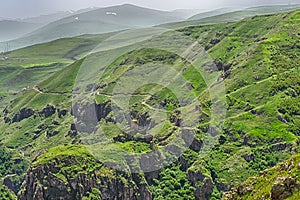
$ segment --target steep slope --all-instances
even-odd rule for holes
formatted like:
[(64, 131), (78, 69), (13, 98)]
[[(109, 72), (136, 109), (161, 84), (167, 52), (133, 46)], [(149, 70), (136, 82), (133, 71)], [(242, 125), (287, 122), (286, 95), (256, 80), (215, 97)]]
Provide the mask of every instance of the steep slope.
[[(138, 175), (134, 175), (118, 173), (97, 162), (97, 160), (91, 156), (85, 148), (81, 146), (59, 146), (46, 153), (36, 161), (35, 161), (30, 170), (27, 172), (24, 184), (25, 190), (20, 192), (18, 199), (24, 200), (35, 199), (64, 199), (68, 200), (79, 199), (112, 199), (116, 198), (123, 199), (130, 199), (134, 200), (138, 199), (151, 200), (151, 195), (149, 189), (146, 188), (146, 182), (142, 176)], [(47, 185), (39, 185), (38, 182), (45, 183)], [(45, 189), (46, 186), (50, 189)]]
[[(70, 16), (51, 23), (31, 33), (24, 37), (17, 40), (9, 41), (11, 49), (15, 49), (34, 44), (46, 42), (61, 38), (72, 37), (85, 34), (96, 34), (105, 33), (123, 30), (130, 28), (147, 27), (160, 24), (184, 20), (175, 13), (155, 10), (140, 7), (128, 4), (125, 5), (101, 8), (81, 13), (74, 13)], [(4, 44), (1, 44), (0, 48), (4, 49)]]
[(94, 36), (87, 35), (74, 38), (62, 39), (51, 42), (33, 46), (21, 49), (4, 54), (0, 58), (4, 57), (8, 58), (0, 61), (0, 100), (1, 104), (0, 107), (5, 107), (12, 98), (19, 92), (23, 90), (29, 89), (36, 85), (41, 81), (46, 79), (53, 75), (55, 72), (59, 71), (73, 62), (83, 57), (99, 43), (112, 34), (108, 35)]
[[(209, 124), (211, 110), (211, 102), (204, 79), (194, 70), (193, 65), (174, 53), (150, 47), (155, 41), (164, 46), (162, 38), (170, 33), (149, 40), (142, 45), (143, 48), (119, 56), (108, 66), (100, 79), (84, 88), (88, 92), (92, 91), (96, 96), (96, 102), (86, 98), (84, 103), (80, 105), (72, 104), (72, 92), (78, 92), (74, 86), (78, 72), (85, 60), (90, 68), (87, 73), (100, 72), (106, 63), (97, 62), (101, 56), (114, 57), (122, 48), (114, 51), (98, 52), (83, 58), (56, 73), (48, 79), (38, 84), (38, 88), (26, 90), (19, 94), (4, 111), (1, 116), (0, 129), (4, 131), (0, 136), (3, 147), (24, 163), (18, 176), (19, 180), (25, 177), (21, 191), (18, 181), (8, 177), (5, 185), (12, 190), (18, 190), (20, 199), (42, 199), (49, 195), (54, 198), (64, 195), (69, 198), (82, 198), (93, 199), (93, 197), (126, 199), (125, 196), (137, 199), (220, 199), (223, 192), (271, 167), (289, 158), (298, 151), (300, 113), (299, 108), (299, 28), (300, 11), (275, 15), (254, 17), (239, 22), (197, 27), (188, 27), (177, 31), (198, 41), (214, 60), (219, 72), (212, 71), (209, 75), (220, 76), (225, 80), (227, 114), (225, 125), (221, 130), (213, 124)], [(117, 159), (114, 152), (119, 149), (134, 153), (147, 153), (165, 146), (173, 139), (178, 129), (178, 122), (186, 117), (180, 115), (177, 99), (170, 90), (156, 85), (147, 85), (137, 89), (130, 100), (130, 112), (139, 125), (143, 126), (151, 124), (148, 118), (151, 111), (166, 107), (168, 112), (167, 124), (159, 131), (153, 128), (161, 125), (159, 119), (155, 119), (154, 125), (150, 125), (152, 137), (141, 137), (142, 130), (132, 135), (130, 130), (120, 131), (116, 126), (118, 118), (114, 118), (111, 105), (114, 88), (118, 86), (118, 80), (142, 64), (147, 72), (153, 64), (167, 66), (182, 71), (191, 91), (187, 96), (200, 95), (197, 104), (200, 108), (201, 120), (194, 128), (198, 131), (192, 144), (174, 163), (159, 170), (141, 174), (138, 179), (134, 174), (122, 173), (105, 167)], [(220, 132), (217, 142), (209, 153), (203, 154), (208, 129)], [(94, 108), (96, 115), (97, 123), (104, 129), (105, 141), (100, 133), (90, 130), (88, 122)], [(136, 163), (125, 161), (131, 171), (142, 166), (143, 162)], [(92, 156), (89, 147), (97, 141), (100, 146), (91, 146), (102, 154)], [(181, 42), (177, 40), (172, 40), (168, 47)], [(31, 166), (24, 175), (27, 161)], [(115, 191), (116, 186), (121, 188), (121, 194)], [(132, 186), (135, 191), (127, 191)], [(75, 123), (81, 120), (86, 123)], [(15, 173), (10, 171), (6, 176)], [(149, 98), (150, 93), (154, 98)]]
[(287, 161), (279, 164), (272, 168), (268, 170), (263, 171), (258, 177), (254, 177), (249, 179), (245, 182), (237, 186), (229, 192), (225, 194), (223, 198), (225, 200), (236, 199), (264, 199), (279, 200), (286, 199), (290, 200), (295, 199), (293, 200), (299, 199), (300, 193), (300, 181), (299, 177), (300, 169), (300, 158), (298, 154)]
[[(289, 158), (291, 154), (298, 151), (298, 134), (299, 114), (299, 103), (297, 99), (299, 94), (299, 77), (295, 74), (299, 74), (299, 51), (296, 47), (299, 43), (298, 31), (299, 11), (293, 13), (267, 17), (255, 17), (237, 23), (200, 28), (196, 27), (185, 29), (186, 34), (199, 38), (213, 57), (223, 66), (227, 95), (227, 118), (223, 133), (220, 137), (219, 144), (205, 160), (206, 166), (211, 172), (216, 185), (219, 190), (226, 190), (250, 176), (256, 175), (260, 171), (274, 165), (278, 162)], [(204, 34), (204, 38), (199, 36), (199, 32)], [(288, 92), (290, 89), (294, 94)], [(287, 105), (292, 106), (287, 109)]]

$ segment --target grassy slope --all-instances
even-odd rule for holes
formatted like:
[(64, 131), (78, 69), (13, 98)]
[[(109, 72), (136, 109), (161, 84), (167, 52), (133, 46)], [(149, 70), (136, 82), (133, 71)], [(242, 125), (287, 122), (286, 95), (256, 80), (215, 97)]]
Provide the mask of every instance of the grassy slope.
[[(288, 14), (281, 14), (273, 16), (256, 17), (239, 22), (209, 26), (185, 28), (180, 31), (197, 39), (203, 46), (207, 48), (210, 55), (225, 66), (230, 66), (230, 70), (222, 73), (231, 75), (225, 79), (228, 103), (228, 111), (225, 129), (222, 136), (225, 141), (216, 147), (204, 160), (204, 165), (206, 169), (212, 176), (216, 184), (233, 185), (245, 180), (251, 176), (257, 175), (260, 171), (270, 167), (290, 157), (291, 149), (285, 149), (273, 150), (276, 144), (287, 143), (292, 145), (297, 150), (297, 129), (289, 129), (299, 122), (299, 104), (293, 94), (299, 95), (298, 78), (291, 75), (298, 73), (299, 51), (297, 40), (299, 36), (299, 11)], [(72, 122), (72, 117), (68, 114), (66, 118), (60, 119), (56, 116), (45, 119), (39, 117), (27, 119), (19, 123), (9, 125), (1, 122), (0, 127), (4, 134), (1, 135), (2, 141), (7, 147), (24, 151), (27, 158), (32, 159), (34, 154), (43, 149), (48, 149), (59, 144), (69, 143), (70, 139), (64, 135), (69, 129), (68, 125)], [(17, 98), (9, 108), (10, 112), (15, 113), (22, 107), (30, 107), (39, 111), (49, 103), (59, 108), (69, 108), (70, 104), (71, 80), (81, 62), (79, 62), (64, 69), (51, 78), (40, 84), (45, 93), (41, 94), (33, 90), (26, 91)], [(57, 121), (61, 124), (66, 124), (66, 127), (62, 126), (54, 127), (61, 133), (57, 136), (49, 138), (44, 134), (33, 141), (31, 133), (35, 131), (39, 125), (44, 124), (51, 126), (52, 121)], [(147, 55), (155, 55), (155, 51), (144, 50), (132, 55), (127, 55), (132, 61), (123, 65), (125, 69), (136, 62), (137, 58), (148, 59)], [(168, 195), (168, 191), (164, 194), (159, 192), (162, 185), (156, 184), (153, 190), (157, 192), (157, 196)], [(118, 69), (119, 64), (126, 59), (126, 55), (111, 66), (112, 69)], [(293, 112), (286, 112), (292, 110), (284, 104), (286, 100), (293, 102)], [(119, 145), (124, 149), (132, 148), (132, 142)], [(254, 159), (248, 162), (242, 157), (246, 155), (254, 155)], [(282, 81), (277, 85), (282, 76), (288, 76), (289, 83)], [(199, 157), (198, 153), (194, 152), (191, 157)], [(205, 109), (206, 101), (200, 102)], [(212, 44), (211, 40), (220, 40), (216, 43)], [(200, 164), (196, 162), (192, 167), (196, 167)], [(57, 92), (64, 92), (64, 95), (58, 95)], [(56, 76), (56, 81), (51, 81)], [(169, 176), (167, 171), (164, 176)], [(152, 62), (151, 58), (148, 62)]]
[(7, 56), (8, 60), (4, 61), (0, 61), (0, 84), (1, 88), (0, 95), (1, 107), (5, 107), (11, 99), (15, 98), (15, 93), (20, 91), (25, 88), (29, 89), (40, 82), (47, 79), (57, 72), (61, 70), (75, 61), (83, 57), (97, 46), (102, 41), (109, 36), (104, 34), (105, 35), (88, 35), (72, 38), (62, 39), (21, 49), (7, 53), (2, 56)]
[[(253, 177), (235, 187), (233, 190), (224, 195), (223, 200), (236, 199), (234, 200), (243, 199), (252, 200), (259, 199), (270, 199), (271, 195), (272, 188), (278, 181), (280, 184), (280, 179), (287, 177), (291, 178), (299, 182), (300, 181), (299, 177), (300, 173), (299, 166), (300, 162), (300, 158), (299, 153), (287, 161), (281, 163), (270, 169), (265, 171), (257, 177)], [(294, 188), (290, 188), (293, 192), (284, 199), (293, 200), (299, 199), (299, 185)], [(240, 187), (240, 191), (244, 190), (240, 195), (237, 191)]]
[[(299, 89), (292, 88), (298, 88), (299, 78), (295, 78), (290, 81), (287, 87), (272, 92), (277, 83), (277, 79), (284, 73), (289, 77), (294, 73), (299, 74), (299, 50), (296, 48), (287, 48), (298, 44), (299, 20), (299, 10), (288, 15), (284, 14), (268, 17), (256, 17), (239, 22), (213, 26), (197, 27), (184, 29), (187, 33), (199, 39), (201, 43), (209, 49), (210, 54), (225, 65), (230, 67), (226, 74), (227, 78), (225, 79), (227, 94), (228, 110), (226, 124), (224, 132), (225, 143), (215, 148), (206, 159), (208, 167), (215, 175), (215, 181), (221, 183), (233, 185), (247, 179), (250, 176), (256, 175), (260, 171), (274, 165), (279, 161), (283, 161), (289, 157), (291, 152), (287, 149), (278, 151), (270, 150), (263, 151), (263, 149), (269, 149), (277, 143), (289, 143), (293, 144), (295, 149), (299, 148), (296, 145), (298, 133), (290, 131), (290, 127), (299, 123), (299, 115), (295, 112), (286, 118), (292, 117), (291, 122), (280, 120), (282, 103), (288, 99), (295, 99), (287, 93), (288, 87), (299, 95)], [(254, 155), (254, 160), (248, 162), (241, 156), (246, 155)], [(219, 40), (217, 45), (210, 44), (210, 40)], [(296, 111), (299, 107), (299, 103), (294, 102)]]

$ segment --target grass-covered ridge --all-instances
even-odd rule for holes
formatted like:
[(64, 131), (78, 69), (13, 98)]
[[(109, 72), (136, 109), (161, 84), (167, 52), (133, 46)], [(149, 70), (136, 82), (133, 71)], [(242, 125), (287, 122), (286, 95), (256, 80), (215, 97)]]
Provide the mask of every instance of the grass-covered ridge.
[(87, 174), (101, 168), (102, 165), (96, 161), (96, 160), (87, 150), (84, 146), (74, 145), (67, 145), (63, 146), (58, 146), (51, 149), (38, 158), (33, 164), (33, 167), (36, 167), (40, 165), (45, 165), (54, 163), (56, 167), (60, 169), (60, 172), (54, 175), (62, 179), (65, 180), (67, 179), (62, 176), (68, 176), (68, 178), (75, 178), (78, 173), (85, 173)]

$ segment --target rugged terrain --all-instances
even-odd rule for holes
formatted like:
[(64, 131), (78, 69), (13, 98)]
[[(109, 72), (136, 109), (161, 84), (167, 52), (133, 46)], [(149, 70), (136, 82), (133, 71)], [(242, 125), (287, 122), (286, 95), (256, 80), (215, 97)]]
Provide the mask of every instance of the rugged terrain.
[(229, 192), (224, 195), (224, 199), (268, 199), (277, 200), (288, 199), (290, 200), (295, 199), (299, 199), (299, 191), (300, 187), (299, 176), (300, 168), (299, 155), (296, 155), (287, 161), (281, 163), (270, 169), (261, 172), (259, 176), (250, 178), (244, 183), (237, 186)]
[[(4, 105), (0, 123), (1, 157), (0, 173), (2, 178), (1, 194), (3, 199), (88, 199), (221, 199), (224, 193), (224, 199), (246, 199), (251, 196), (255, 199), (259, 199), (264, 195), (266, 199), (276, 199), (295, 198), (299, 195), (298, 156), (300, 128), (300, 114), (299, 95), (300, 91), (299, 64), (300, 10), (287, 13), (253, 17), (236, 22), (181, 28), (177, 32), (198, 42), (213, 60), (216, 69), (211, 69), (208, 63), (191, 63), (167, 49), (172, 47), (172, 43), (165, 45), (162, 41), (159, 48), (150, 48), (157, 41), (157, 37), (150, 38), (138, 50), (132, 45), (125, 46), (132, 51), (122, 54), (123, 49), (101, 51), (88, 54), (99, 43), (106, 39), (110, 35), (90, 35), (58, 40), (13, 51), (2, 56), (8, 58), (0, 62), (0, 67), (5, 73), (1, 79), (0, 99)], [(114, 91), (123, 76), (142, 65), (147, 73), (153, 64), (167, 66), (180, 72), (187, 82), (190, 89), (186, 97), (198, 97), (192, 109), (199, 111), (200, 118), (197, 124), (191, 128), (197, 133), (189, 148), (172, 164), (157, 170), (143, 173), (129, 173), (143, 167), (143, 157), (137, 159), (138, 163), (123, 161), (129, 170), (125, 172), (107, 167), (119, 159), (114, 152), (118, 150), (142, 155), (165, 147), (176, 138), (180, 129), (179, 123), (187, 118), (182, 113), (192, 108), (180, 104), (172, 90), (158, 85), (149, 84), (136, 89), (129, 102), (130, 114), (135, 121), (116, 117), (115, 109), (110, 102), (115, 102)], [(209, 123), (213, 112), (208, 85), (212, 84), (213, 89), (221, 84), (225, 83), (226, 113), (224, 127)], [(104, 70), (103, 76), (93, 80), (79, 79), (84, 88), (73, 87), (78, 83), (78, 74), (84, 65), (91, 67), (89, 73)], [(81, 89), (93, 94), (94, 99), (88, 98), (76, 105), (72, 97)], [(163, 122), (155, 118), (153, 124), (149, 117), (151, 112), (160, 109), (166, 110), (167, 120)], [(111, 58), (117, 57), (107, 67), (97, 59), (107, 56)], [(130, 130), (134, 127), (150, 127), (150, 134), (144, 137), (143, 130)], [(186, 142), (190, 131), (182, 131), (181, 139)], [(127, 124), (128, 130), (120, 130), (115, 124)], [(203, 77), (196, 69), (198, 64), (207, 76)], [(211, 137), (217, 144), (206, 144), (207, 137)], [(167, 37), (173, 34), (171, 30), (158, 37)], [(156, 158), (168, 158), (168, 154), (159, 154)], [(91, 149), (97, 149), (98, 155), (91, 154)], [(175, 143), (171, 149), (179, 148), (180, 144)], [(102, 127), (100, 131), (93, 127)], [(217, 133), (216, 136), (206, 133)], [(174, 44), (182, 42), (174, 40)]]

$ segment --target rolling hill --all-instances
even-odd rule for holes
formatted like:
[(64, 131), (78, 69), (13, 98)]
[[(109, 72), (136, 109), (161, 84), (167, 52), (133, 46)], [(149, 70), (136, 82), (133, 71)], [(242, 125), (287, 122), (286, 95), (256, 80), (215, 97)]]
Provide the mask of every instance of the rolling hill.
[(70, 38), (61, 39), (46, 43), (24, 48), (4, 54), (8, 59), (4, 61), (0, 61), (0, 72), (1, 81), (0, 79), (1, 108), (5, 107), (5, 104), (13, 98), (15, 94), (27, 88), (31, 88), (36, 84), (52, 75), (56, 72), (62, 69), (76, 60), (83, 57), (97, 46), (102, 41), (113, 34), (105, 35), (88, 35)]
[[(60, 63), (67, 61), (64, 66), (46, 77), (37, 78), (30, 84), (34, 86), (17, 93), (0, 115), (0, 132), (2, 162), (0, 164), (0, 174), (3, 179), (1, 190), (9, 198), (15, 194), (20, 199), (131, 199), (138, 200), (185, 199), (189, 200), (204, 199), (221, 199), (224, 192), (232, 190), (228, 195), (233, 198), (242, 196), (235, 191), (245, 191), (244, 196), (264, 194), (269, 194), (271, 185), (278, 176), (286, 176), (289, 171), (292, 179), (277, 179), (294, 183), (299, 172), (298, 168), (299, 156), (293, 156), (299, 151), (299, 125), (300, 121), (299, 86), (299, 31), (300, 9), (292, 12), (247, 18), (236, 22), (188, 27), (156, 35), (136, 44), (121, 45), (116, 48), (89, 52), (95, 44), (108, 38), (110, 34), (69, 38), (32, 46), (8, 53), (9, 59), (2, 64), (0, 68), (29, 68), (38, 64), (47, 63), (51, 60)], [(227, 111), (223, 126), (211, 122), (215, 108), (213, 102), (223, 102), (210, 98), (210, 88), (220, 88), (224, 84), (224, 105)], [(130, 173), (146, 168), (157, 160), (170, 161), (173, 153), (181, 150), (182, 143), (189, 142), (190, 133), (196, 131), (190, 146), (171, 164), (153, 171), (149, 170), (144, 173)], [(187, 56), (185, 47), (196, 42), (200, 45), (188, 48), (189, 52), (199, 52), (198, 46), (202, 47), (213, 62), (204, 59), (193, 63), (194, 54)], [(154, 84), (149, 80), (149, 84), (139, 84), (139, 78), (129, 80), (129, 76), (146, 78), (151, 73), (156, 74), (149, 79), (174, 80), (177, 85)], [(122, 117), (117, 108), (122, 107), (124, 96), (129, 93), (128, 88), (133, 90), (128, 102), (130, 116)], [(184, 99), (197, 99), (191, 103), (180, 103), (181, 96), (175, 95), (185, 87), (189, 89)], [(197, 119), (197, 123), (189, 127), (180, 127), (181, 121)], [(183, 83), (171, 74), (173, 70), (180, 72), (185, 81)], [(81, 90), (89, 95), (77, 102), (77, 97)], [(166, 147), (166, 151), (147, 157), (151, 152), (158, 152)], [(297, 196), (300, 191), (291, 191), (289, 197)], [(200, 113), (199, 119), (190, 115), (195, 111)], [(120, 172), (119, 165), (125, 165), (127, 170)], [(267, 169), (262, 175), (254, 180), (249, 178), (260, 174)], [(145, 134), (144, 126), (150, 129), (149, 134)], [(160, 71), (158, 66), (172, 70)], [(111, 41), (119, 39), (115, 34)], [(241, 184), (241, 190), (233, 189)], [(142, 67), (141, 74), (135, 72)], [(17, 83), (27, 82), (26, 78)], [(180, 135), (181, 128), (186, 128)], [(221, 91), (215, 90), (217, 96)], [(32, 68), (38, 72), (40, 68)], [(160, 116), (166, 116), (164, 121)], [(132, 157), (137, 154), (142, 157)], [(23, 59), (26, 64), (22, 67)]]

